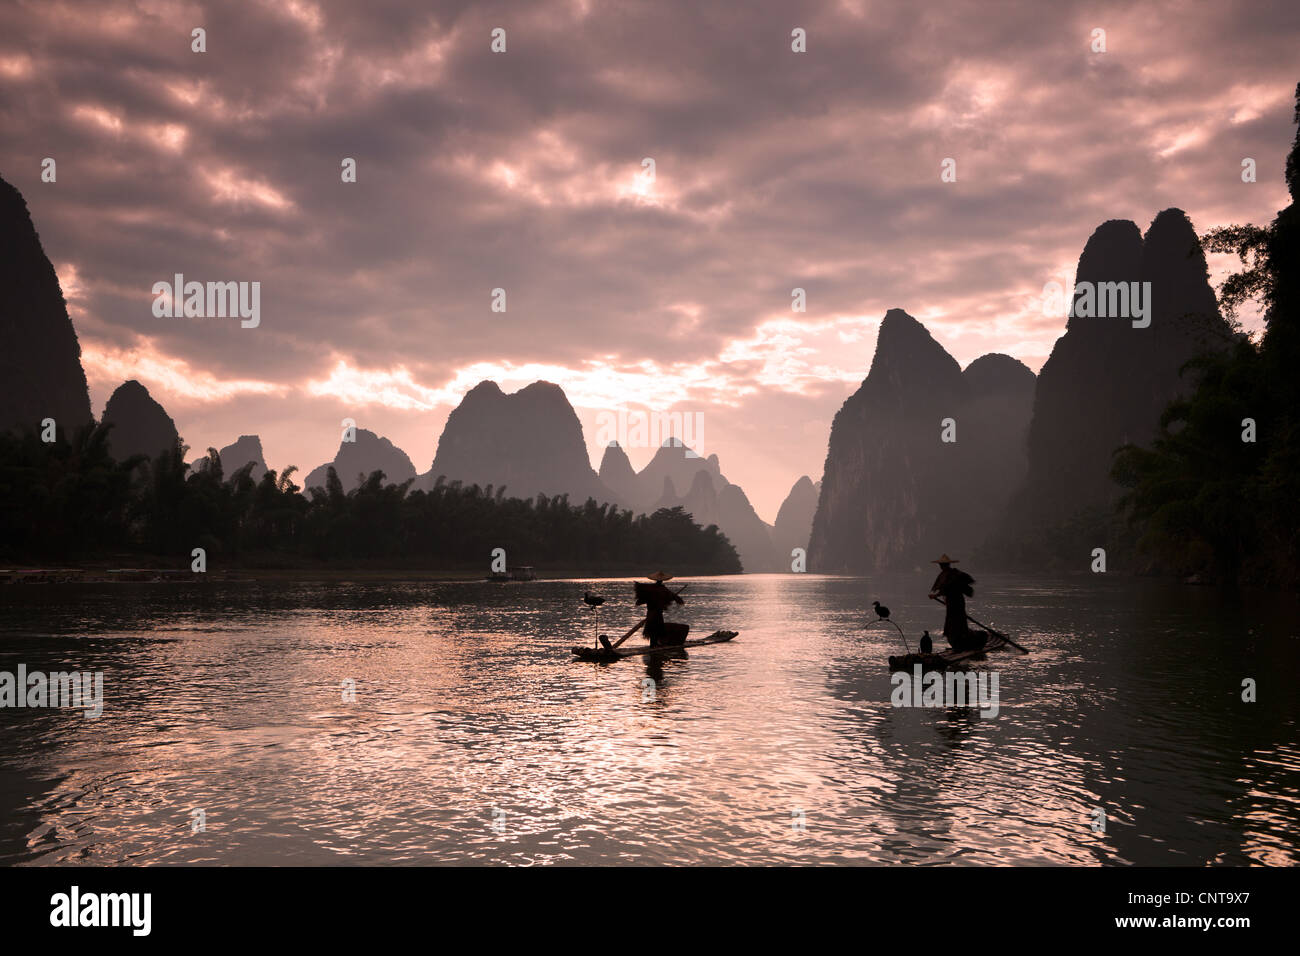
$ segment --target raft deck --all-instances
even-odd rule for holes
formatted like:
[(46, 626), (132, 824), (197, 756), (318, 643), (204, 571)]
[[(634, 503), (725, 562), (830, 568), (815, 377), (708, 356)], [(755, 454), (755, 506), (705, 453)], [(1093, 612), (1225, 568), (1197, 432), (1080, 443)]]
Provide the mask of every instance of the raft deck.
[(686, 641), (681, 644), (661, 645), (657, 646), (639, 645), (611, 649), (590, 647), (572, 647), (572, 652), (577, 659), (587, 661), (613, 661), (635, 656), (643, 656), (680, 651), (685, 648), (728, 642), (737, 636), (737, 631), (718, 630), (708, 637)]
[(987, 631), (988, 639), (982, 647), (958, 651), (954, 650), (928, 654), (913, 653), (889, 657), (889, 664), (891, 671), (904, 670), (911, 670), (919, 663), (924, 670), (943, 670), (960, 665), (989, 651), (1009, 647), (1010, 643), (1004, 634), (993, 631)]

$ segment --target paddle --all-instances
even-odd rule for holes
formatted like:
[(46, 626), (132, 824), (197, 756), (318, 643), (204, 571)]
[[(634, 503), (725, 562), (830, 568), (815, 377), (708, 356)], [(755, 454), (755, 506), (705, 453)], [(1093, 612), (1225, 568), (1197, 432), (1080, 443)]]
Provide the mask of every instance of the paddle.
[[(1017, 643), (1004, 633), (996, 630), (978, 621), (968, 614), (966, 614), (967, 620), (991, 633), (997, 634), (1010, 645), (1014, 647), (1026, 655), (1030, 652), (1027, 649)], [(932, 595), (931, 598), (937, 602), (946, 606), (946, 601), (938, 597)]]
[(646, 618), (635, 625), (624, 635), (616, 642), (611, 643), (606, 636), (600, 634), (600, 641), (606, 650), (612, 650), (616, 648), (630, 637), (646, 623)]

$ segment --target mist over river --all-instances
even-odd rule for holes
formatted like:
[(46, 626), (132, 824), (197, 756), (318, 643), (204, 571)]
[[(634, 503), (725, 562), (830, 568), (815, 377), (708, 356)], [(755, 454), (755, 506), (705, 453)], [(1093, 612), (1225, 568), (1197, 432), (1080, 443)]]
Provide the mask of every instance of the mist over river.
[[(894, 628), (864, 628), (873, 598), (890, 606), (913, 649), (923, 627), (940, 632), (943, 610), (926, 598), (933, 572), (858, 578), (790, 574), (692, 578), (674, 618), (692, 624), (692, 638), (723, 627), (741, 632), (733, 643), (694, 649), (683, 659), (574, 663), (569, 647), (594, 643), (593, 612), (580, 600), (585, 589), (606, 596), (599, 629), (616, 638), (638, 619), (629, 580), (442, 583), (405, 582), (11, 585), (0, 592), (0, 671), (103, 671), (104, 715), (92, 720), (71, 709), (0, 708), (0, 862), (7, 864), (737, 864), (864, 863), (1292, 865), (1300, 861), (1300, 694), (1297, 690), (1300, 618), (1293, 599), (1102, 576), (1030, 580), (975, 573), (971, 615), (1006, 631), (1032, 653), (994, 652), (976, 666), (999, 675), (996, 717), (972, 708), (893, 708), (887, 655), (905, 652)], [(1242, 702), (1244, 679), (1257, 681), (1257, 702)]]

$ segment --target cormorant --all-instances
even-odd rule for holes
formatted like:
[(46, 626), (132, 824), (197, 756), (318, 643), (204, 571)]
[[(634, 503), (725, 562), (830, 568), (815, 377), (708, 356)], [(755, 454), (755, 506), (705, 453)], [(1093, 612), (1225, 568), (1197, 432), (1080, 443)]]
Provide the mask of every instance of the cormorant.
[(593, 614), (596, 619), (596, 635), (598, 644), (603, 641), (607, 644), (607, 640), (603, 635), (599, 635), (598, 613), (598, 607), (604, 603), (605, 599), (599, 596), (593, 595), (590, 592), (584, 591), (583, 600), (593, 610)]
[(890, 616), (890, 608), (883, 606), (877, 601), (873, 601), (872, 604), (879, 618), (884, 619), (888, 619)]

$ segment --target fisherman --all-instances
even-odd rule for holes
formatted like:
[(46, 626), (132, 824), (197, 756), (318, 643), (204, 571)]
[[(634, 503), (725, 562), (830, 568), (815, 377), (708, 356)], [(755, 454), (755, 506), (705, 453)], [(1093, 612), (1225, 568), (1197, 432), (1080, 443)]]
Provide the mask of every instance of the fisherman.
[(652, 646), (679, 645), (684, 644), (690, 625), (664, 621), (664, 610), (673, 604), (685, 605), (679, 593), (671, 590), (665, 586), (664, 582), (672, 579), (672, 575), (660, 571), (648, 576), (653, 583), (635, 582), (636, 605), (645, 605), (647, 609), (644, 631)]
[(976, 649), (984, 646), (988, 636), (985, 632), (973, 633), (968, 627), (965, 606), (965, 598), (973, 596), (973, 577), (951, 566), (959, 562), (945, 554), (931, 562), (940, 565), (940, 572), (932, 586), (930, 598), (941, 597), (946, 605), (943, 633), (953, 649), (958, 651)]

